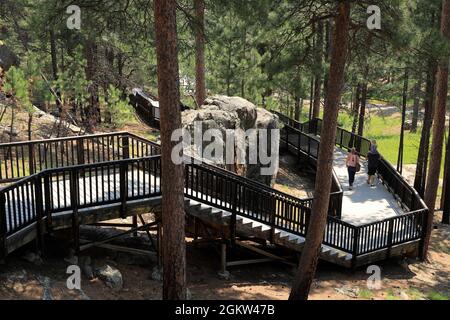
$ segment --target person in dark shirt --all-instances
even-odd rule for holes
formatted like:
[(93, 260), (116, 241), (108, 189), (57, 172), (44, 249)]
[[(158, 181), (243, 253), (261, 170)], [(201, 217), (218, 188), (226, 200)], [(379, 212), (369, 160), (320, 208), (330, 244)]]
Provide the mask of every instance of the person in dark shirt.
[(367, 183), (371, 186), (373, 187), (375, 182), (375, 175), (377, 171), (378, 165), (380, 158), (380, 154), (377, 150), (377, 146), (375, 142), (373, 141), (367, 156), (368, 160), (368, 178)]

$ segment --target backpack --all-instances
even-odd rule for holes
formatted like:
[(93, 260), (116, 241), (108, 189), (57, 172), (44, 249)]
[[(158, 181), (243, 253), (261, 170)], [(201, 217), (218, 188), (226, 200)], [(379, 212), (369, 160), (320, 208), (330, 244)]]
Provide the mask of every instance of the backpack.
[(355, 158), (356, 165), (355, 169), (356, 167), (356, 172), (360, 172), (361, 168), (361, 166), (358, 159), (357, 155), (353, 155)]
[(361, 168), (361, 164), (360, 166), (359, 160), (356, 164), (356, 172), (360, 172)]

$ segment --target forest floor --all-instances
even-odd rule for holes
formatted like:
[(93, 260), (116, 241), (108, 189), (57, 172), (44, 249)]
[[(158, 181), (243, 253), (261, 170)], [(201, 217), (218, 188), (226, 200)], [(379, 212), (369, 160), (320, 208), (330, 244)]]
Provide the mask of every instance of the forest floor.
[[(0, 266), (0, 299), (161, 299), (161, 283), (152, 276), (156, 264), (155, 259), (97, 248), (88, 250), (85, 254), (90, 256), (94, 269), (108, 264), (119, 270), (123, 278), (123, 288), (118, 290), (110, 289), (103, 281), (96, 277), (90, 280), (83, 276), (81, 283), (81, 291), (67, 289), (66, 282), (68, 275), (65, 270), (70, 263), (64, 260), (63, 242), (51, 240), (48, 243), (48, 253), (42, 264), (31, 263), (25, 260), (26, 253), (30, 248), (18, 251), (8, 258), (6, 264)], [(367, 280), (370, 274), (366, 273), (366, 268), (360, 268), (354, 272), (326, 263), (320, 262), (309, 299), (355, 300), (360, 299), (391, 300), (440, 299), (450, 299), (450, 227), (436, 223), (437, 228), (433, 232), (431, 244), (429, 262), (423, 263), (410, 259), (391, 259), (378, 265), (381, 269), (381, 286), (379, 290), (367, 288)], [(221, 279), (217, 273), (221, 261), (215, 245), (206, 243), (195, 246), (188, 237), (187, 242), (187, 278), (191, 299), (287, 299), (295, 272), (293, 267), (279, 263), (268, 263), (257, 265), (233, 267), (229, 269), (231, 275), (229, 279)], [(244, 253), (239, 252), (231, 255), (237, 257)]]
[[(91, 280), (83, 276), (80, 291), (67, 289), (66, 282), (68, 275), (66, 270), (69, 263), (64, 260), (66, 253), (62, 241), (49, 239), (48, 244), (48, 252), (42, 264), (26, 261), (33, 248), (33, 244), (10, 255), (5, 264), (0, 264), (0, 299), (160, 299), (162, 283), (152, 275), (156, 264), (154, 259), (97, 248), (85, 252), (91, 258), (94, 269), (106, 265), (111, 265), (121, 272), (123, 280), (123, 288), (119, 290), (111, 290), (100, 278), (95, 277)], [(334, 299), (338, 300), (373, 299), (389, 300), (404, 299), (450, 299), (450, 226), (442, 225), (436, 219), (436, 227), (432, 235), (429, 260), (426, 264), (410, 259), (392, 259), (380, 263), (382, 281), (380, 290), (369, 289), (366, 284), (369, 275), (364, 267), (353, 272), (324, 262), (320, 262), (310, 295), (310, 299)], [(216, 246), (212, 244), (203, 244), (196, 246), (187, 238), (187, 280), (192, 299), (287, 299), (296, 269), (282, 263), (270, 263), (230, 268), (231, 277), (225, 280), (220, 278), (217, 273), (220, 261)], [(305, 178), (303, 173), (286, 169), (292, 164), (293, 159), (281, 156), (280, 171), (275, 187), (280, 190), (301, 197), (309, 196), (314, 182)], [(54, 127), (54, 121), (43, 118), (35, 118), (33, 126), (33, 139), (45, 139)], [(122, 129), (156, 140), (158, 134), (137, 122), (132, 122)], [(18, 134), (13, 140), (26, 140), (26, 114), (17, 113)], [(9, 142), (9, 134), (2, 134), (2, 142)], [(8, 124), (10, 119), (6, 113), (1, 125)], [(73, 135), (77, 133), (70, 130), (63, 135)], [(105, 127), (101, 131), (115, 130)], [(231, 255), (239, 256), (244, 253), (240, 252)], [(408, 175), (412, 168), (406, 170)]]

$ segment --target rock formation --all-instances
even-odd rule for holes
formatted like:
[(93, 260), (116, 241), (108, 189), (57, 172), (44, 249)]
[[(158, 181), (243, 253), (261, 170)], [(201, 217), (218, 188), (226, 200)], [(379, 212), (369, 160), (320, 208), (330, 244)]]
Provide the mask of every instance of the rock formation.
[[(243, 98), (223, 96), (214, 96), (205, 100), (204, 104), (198, 110), (187, 110), (183, 112), (182, 117), (183, 128), (189, 132), (191, 140), (184, 149), (185, 153), (216, 165), (265, 184), (272, 185), (278, 171), (279, 151), (279, 131), (270, 131), (279, 128), (278, 117), (266, 110), (258, 107)], [(223, 147), (213, 148), (212, 144)]]

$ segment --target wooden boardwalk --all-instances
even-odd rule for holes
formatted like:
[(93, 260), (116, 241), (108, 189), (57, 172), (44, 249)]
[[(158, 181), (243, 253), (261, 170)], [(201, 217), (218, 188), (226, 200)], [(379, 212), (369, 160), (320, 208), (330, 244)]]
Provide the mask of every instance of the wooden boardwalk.
[[(33, 155), (33, 149), (44, 150), (43, 145), (54, 145), (53, 150), (67, 150), (64, 154), (55, 153), (54, 163), (61, 164), (25, 177), (0, 191), (0, 257), (31, 241), (50, 228), (71, 228), (76, 236), (79, 224), (94, 223), (149, 212), (161, 204), (161, 157), (158, 153), (158, 146), (142, 138), (126, 133), (116, 133), (111, 137), (107, 135), (66, 138), (54, 141), (30, 142), (18, 145), (0, 145), (0, 151), (5, 157), (16, 156), (16, 160), (9, 160), (9, 168), (15, 163), (20, 164), (23, 170), (14, 172), (19, 174), (34, 171), (37, 162), (47, 167), (48, 159), (39, 152), (39, 158), (25, 160), (17, 155)], [(328, 218), (321, 251), (322, 259), (348, 267), (352, 267), (417, 250), (422, 237), (426, 211), (423, 202), (392, 168), (383, 159), (380, 168), (380, 177), (388, 189), (367, 194), (372, 196), (373, 203), (368, 207), (368, 199), (358, 202), (358, 193), (343, 191), (341, 185), (346, 173), (342, 169), (342, 158), (344, 154), (336, 158), (332, 192), (330, 198), (330, 214)], [(211, 165), (190, 162), (185, 164), (185, 195), (187, 216), (194, 216), (211, 225), (220, 225), (224, 236), (232, 241), (239, 235), (259, 238), (300, 252), (304, 244), (310, 220), (312, 199), (300, 199)], [(304, 133), (287, 125), (281, 136), (284, 146), (304, 163), (305, 159), (312, 163), (316, 161), (320, 143), (317, 133)], [(376, 196), (384, 199), (396, 197), (403, 214), (393, 214), (396, 203), (386, 203), (380, 212), (375, 210), (377, 203)], [(341, 132), (338, 146), (342, 149), (344, 140)], [(308, 127), (317, 129), (318, 124), (309, 123)], [(11, 153), (12, 148), (23, 151)], [(89, 163), (79, 164), (87, 159)], [(21, 178), (14, 175), (8, 177)]]

